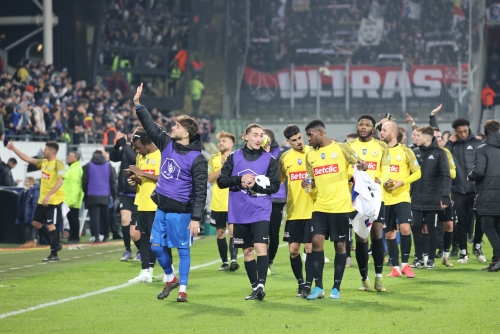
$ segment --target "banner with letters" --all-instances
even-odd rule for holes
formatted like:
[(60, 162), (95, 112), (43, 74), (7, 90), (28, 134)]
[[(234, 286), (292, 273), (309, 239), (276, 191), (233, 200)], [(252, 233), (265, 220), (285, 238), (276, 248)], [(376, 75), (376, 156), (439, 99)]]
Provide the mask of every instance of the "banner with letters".
[[(455, 99), (458, 95), (459, 73), (457, 66), (447, 65), (417, 65), (409, 67), (404, 73), (401, 66), (383, 66), (360, 65), (349, 67), (350, 94), (353, 99), (360, 98), (366, 98), (374, 100), (387, 100), (401, 97), (404, 91), (407, 98), (433, 98), (445, 96)], [(276, 72), (270, 73), (259, 72), (248, 67), (245, 70), (245, 93), (252, 96), (257, 102), (269, 102), (284, 99), (291, 99), (291, 86), (290, 69), (286, 68)], [(318, 91), (318, 66), (297, 66), (294, 71), (293, 99), (300, 99), (315, 98)], [(344, 98), (346, 93), (346, 67), (342, 65), (329, 66), (327, 75), (321, 75), (320, 97)], [(465, 74), (467, 70), (467, 65), (463, 63), (462, 70)]]

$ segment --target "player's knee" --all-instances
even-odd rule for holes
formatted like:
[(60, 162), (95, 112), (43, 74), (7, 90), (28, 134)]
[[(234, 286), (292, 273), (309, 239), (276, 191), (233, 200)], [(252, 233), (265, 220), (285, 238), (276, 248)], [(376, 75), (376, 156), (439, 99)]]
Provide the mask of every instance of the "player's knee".
[(226, 237), (226, 229), (224, 228), (217, 228), (217, 237), (218, 239), (222, 239)]
[(290, 244), (289, 247), (290, 257), (294, 258), (300, 255), (300, 248), (298, 244), (292, 243), (294, 244)]
[(346, 243), (344, 242), (336, 242), (335, 245), (335, 249), (336, 253), (340, 254), (344, 254), (346, 251)]
[(445, 231), (448, 232), (453, 232), (453, 222), (451, 221), (447, 221), (449, 222), (444, 222), (443, 225)]
[(179, 249), (178, 250), (178, 254), (180, 259), (189, 259), (190, 255), (190, 248), (181, 248)]
[(33, 227), (35, 227), (37, 229), (43, 228), (41, 227), (44, 225), (38, 222), (34, 221), (33, 223)]
[[(408, 223), (403, 223), (399, 225), (401, 235), (410, 235), (411, 233), (411, 225)], [(387, 233), (386, 234), (387, 236)]]

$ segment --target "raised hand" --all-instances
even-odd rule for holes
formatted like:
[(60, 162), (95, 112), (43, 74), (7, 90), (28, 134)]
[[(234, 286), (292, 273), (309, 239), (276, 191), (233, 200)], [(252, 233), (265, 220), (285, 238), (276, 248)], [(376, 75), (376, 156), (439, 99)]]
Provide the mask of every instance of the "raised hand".
[(442, 104), (441, 104), (433, 110), (431, 111), (430, 115), (433, 116), (437, 114), (441, 109), (442, 108)]
[(134, 104), (137, 106), (141, 105), (140, 104), (139, 100), (141, 96), (143, 88), (143, 83), (141, 83), (137, 88), (136, 94), (135, 95), (133, 99)]

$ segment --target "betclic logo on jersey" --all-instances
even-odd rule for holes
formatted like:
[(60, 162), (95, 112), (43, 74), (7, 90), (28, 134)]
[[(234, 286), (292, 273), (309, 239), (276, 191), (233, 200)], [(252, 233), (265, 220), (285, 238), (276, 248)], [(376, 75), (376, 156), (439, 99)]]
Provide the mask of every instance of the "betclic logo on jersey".
[(155, 175), (155, 171), (153, 170), (142, 170), (143, 173), (151, 175)]
[(377, 170), (377, 162), (373, 162), (368, 161), (364, 162), (367, 164), (368, 170)]
[(50, 180), (50, 174), (43, 172), (41, 174), (41, 178), (45, 179), (46, 180)]
[(298, 171), (296, 172), (291, 172), (289, 173), (289, 177), (290, 181), (301, 181), (305, 179), (306, 175), (306, 171)]
[(399, 171), (399, 165), (390, 165), (390, 172), (393, 172), (398, 173)]
[(321, 167), (316, 167), (313, 169), (314, 173), (314, 176), (318, 176), (328, 174), (335, 173), (339, 173), (338, 164), (329, 164), (331, 165), (319, 166)]

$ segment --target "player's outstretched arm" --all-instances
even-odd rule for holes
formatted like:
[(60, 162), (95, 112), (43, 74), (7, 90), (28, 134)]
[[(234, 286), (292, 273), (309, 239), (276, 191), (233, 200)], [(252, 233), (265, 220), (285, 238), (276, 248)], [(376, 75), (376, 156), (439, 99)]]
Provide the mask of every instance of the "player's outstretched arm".
[(30, 164), (37, 166), (37, 159), (33, 158), (30, 157), (19, 150), (15, 147), (13, 141), (9, 141), (6, 147), (10, 150), (14, 152), (20, 159)]

